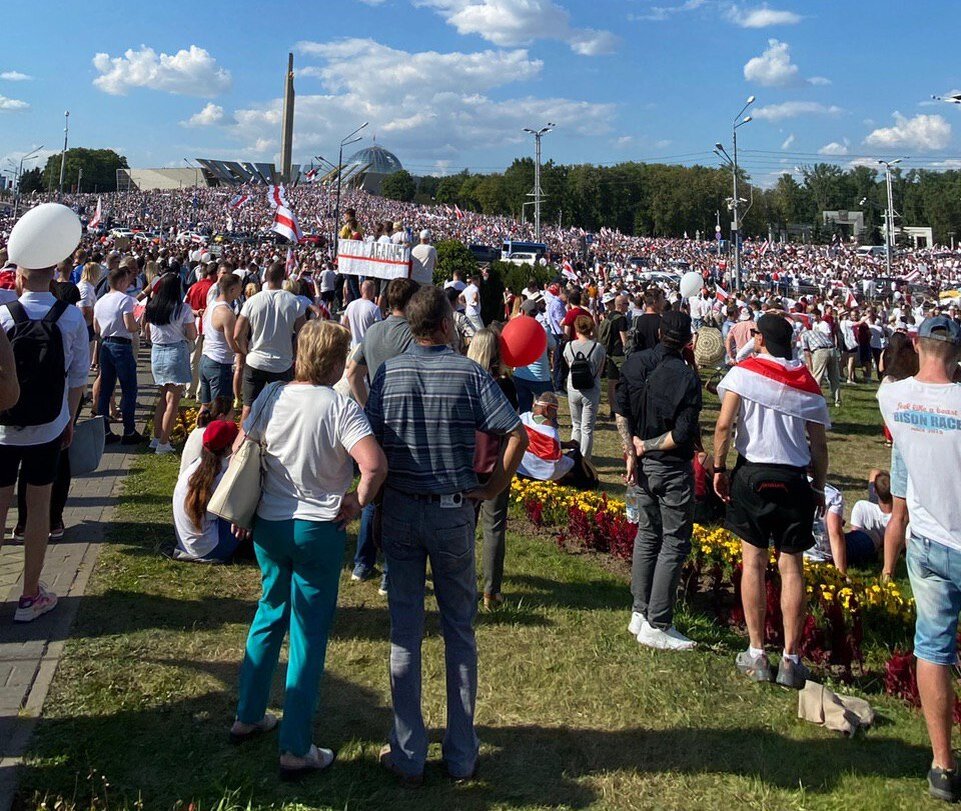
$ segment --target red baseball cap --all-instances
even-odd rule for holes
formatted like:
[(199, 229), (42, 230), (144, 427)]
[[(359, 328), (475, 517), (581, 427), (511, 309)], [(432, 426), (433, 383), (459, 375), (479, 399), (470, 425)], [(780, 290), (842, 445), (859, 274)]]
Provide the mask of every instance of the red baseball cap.
[(556, 296), (559, 295), (560, 289), (558, 284), (554, 283), (549, 286), (548, 289), (551, 294)]
[(235, 423), (223, 420), (214, 420), (206, 428), (203, 435), (203, 447), (212, 452), (217, 453), (229, 448), (235, 440), (239, 432), (238, 426)]

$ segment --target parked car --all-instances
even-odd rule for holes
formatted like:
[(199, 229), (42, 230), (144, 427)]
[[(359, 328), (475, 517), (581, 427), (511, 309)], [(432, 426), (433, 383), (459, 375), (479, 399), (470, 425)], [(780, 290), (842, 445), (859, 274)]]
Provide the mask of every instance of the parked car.
[(489, 263), (500, 260), (501, 256), (501, 252), (497, 248), (479, 244), (470, 244), (468, 248), (478, 263)]
[(517, 265), (535, 265), (537, 261), (537, 253), (521, 252), (511, 253), (506, 261), (509, 263)]

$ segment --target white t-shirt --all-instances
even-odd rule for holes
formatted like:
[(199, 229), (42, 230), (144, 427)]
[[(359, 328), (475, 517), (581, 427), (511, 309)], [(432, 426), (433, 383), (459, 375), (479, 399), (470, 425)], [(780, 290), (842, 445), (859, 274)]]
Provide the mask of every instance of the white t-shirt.
[(381, 320), (381, 311), (374, 302), (361, 298), (350, 302), (345, 309), (342, 322), (349, 327), (351, 334), (351, 349), (362, 343), (367, 330), (373, 323)]
[[(215, 549), (219, 541), (218, 517), (209, 511), (204, 514), (203, 527), (197, 528), (185, 511), (185, 503), (189, 490), (189, 479), (200, 465), (200, 459), (195, 459), (191, 464), (181, 471), (174, 490), (172, 501), (173, 517), (178, 549), (191, 558), (204, 558)], [(219, 483), (226, 470), (229, 460), (229, 455), (222, 460), (221, 469), (215, 480), (214, 487)]]
[(293, 365), (293, 339), (295, 323), (302, 313), (302, 306), (294, 295), (284, 290), (265, 289), (244, 303), (240, 314), (250, 322), (251, 334), (246, 363), (255, 369), (272, 373), (286, 372)]
[(130, 339), (134, 336), (126, 327), (124, 321), (124, 314), (128, 313), (132, 314), (136, 306), (136, 300), (122, 291), (111, 290), (96, 303), (94, 310), (94, 319), (100, 330), (101, 338), (116, 337)]
[(753, 463), (782, 464), (806, 468), (810, 462), (810, 452), (807, 440), (806, 424), (803, 419), (763, 406), (742, 396), (735, 432), (735, 447), (737, 452)]
[(434, 246), (424, 243), (420, 243), (411, 250), (412, 261), (412, 279), (420, 284), (433, 284), (433, 274), (437, 259), (437, 253)]
[(81, 299), (77, 306), (82, 309), (93, 309), (97, 302), (95, 286), (87, 281), (80, 281), (77, 285)]
[(858, 500), (852, 509), (850, 525), (861, 529), (871, 536), (877, 548), (883, 546), (885, 529), (891, 518), (891, 513), (884, 513), (878, 504), (865, 500)]
[[(249, 418), (244, 428), (250, 438), (257, 440), (264, 436), (266, 448), (263, 494), (256, 514), (264, 520), (280, 521), (294, 518), (315, 521), (332, 521), (338, 514), (343, 496), (350, 488), (353, 476), (353, 465), (349, 452), (356, 443), (372, 433), (367, 417), (357, 403), (329, 387), (289, 383), (283, 387), (275, 402), (267, 408), (255, 427)], [(256, 404), (253, 410), (255, 414), (261, 409)], [(270, 396), (269, 390), (263, 396)]]
[(888, 383), (878, 389), (877, 395), (884, 420), (904, 461), (908, 473), (907, 504), (911, 519), (912, 535), (920, 536), (961, 551), (961, 485), (955, 473), (961, 468), (961, 385), (952, 383), (944, 384), (922, 383), (913, 378)]
[(479, 288), (472, 283), (464, 288), (462, 292), (465, 300), (465, 315), (473, 321), (481, 319), (481, 306), (479, 292)]
[(325, 269), (321, 275), (320, 286), (321, 292), (331, 292), (335, 291), (336, 287), (337, 276), (336, 272), (331, 269)]
[(192, 430), (186, 440), (181, 454), (180, 475), (182, 475), (186, 469), (199, 459), (203, 445), (203, 435), (206, 429), (199, 427)]
[(195, 322), (191, 308), (185, 304), (181, 304), (180, 309), (172, 314), (170, 323), (162, 325), (149, 324), (151, 343), (155, 345), (171, 345), (181, 343), (187, 340), (184, 329)]
[(832, 514), (843, 517), (844, 507), (842, 494), (834, 487), (826, 483), (824, 488), (825, 492), (825, 513), (824, 517), (814, 519), (813, 530), (815, 545), (808, 550), (804, 552), (804, 557), (810, 560), (818, 562), (833, 562), (833, 556), (826, 524), (826, 515)]

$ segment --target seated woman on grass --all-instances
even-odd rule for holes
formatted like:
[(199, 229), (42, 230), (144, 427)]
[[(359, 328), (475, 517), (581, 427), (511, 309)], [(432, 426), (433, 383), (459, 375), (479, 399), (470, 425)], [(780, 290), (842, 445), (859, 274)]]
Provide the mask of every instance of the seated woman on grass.
[(217, 420), (212, 422), (204, 429), (202, 447), (199, 457), (180, 473), (173, 495), (173, 514), (177, 545), (173, 555), (175, 560), (204, 563), (224, 563), (229, 561), (237, 548), (238, 540), (233, 534), (227, 521), (207, 511), (208, 504), (228, 465), (232, 445), (238, 434), (238, 427), (232, 422)]

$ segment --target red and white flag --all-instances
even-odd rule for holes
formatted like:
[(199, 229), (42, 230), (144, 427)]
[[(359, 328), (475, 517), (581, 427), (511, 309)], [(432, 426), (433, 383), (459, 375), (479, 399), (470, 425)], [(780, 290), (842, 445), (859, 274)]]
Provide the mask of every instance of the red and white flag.
[(294, 214), (290, 209), (283, 205), (279, 205), (275, 210), (273, 224), (271, 230), (282, 235), (292, 242), (295, 243), (299, 242), (302, 237), (298, 222)]
[(296, 255), (292, 246), (289, 246), (287, 252), (285, 266), (285, 271), (288, 278), (294, 275), (298, 266)]
[(829, 428), (831, 424), (827, 406), (819, 385), (802, 361), (786, 360), (767, 355), (749, 357), (730, 370), (717, 386), (721, 399), (729, 391), (753, 402), (807, 422), (814, 422)]
[(277, 185), (272, 185), (268, 186), (267, 200), (272, 209), (276, 209), (280, 207), (289, 208), (289, 205), (286, 199), (286, 187), (282, 184)]
[(853, 292), (849, 290), (846, 300), (845, 305), (847, 308), (852, 309), (858, 307), (859, 305), (858, 301)]
[(565, 277), (572, 281), (577, 281), (577, 277), (571, 264), (569, 260), (564, 259), (562, 266), (562, 272)]
[(94, 215), (89, 222), (87, 228), (92, 231), (100, 225), (102, 218), (102, 201), (99, 195), (96, 209)]
[(903, 277), (903, 282), (911, 283), (917, 281), (921, 276), (921, 271), (917, 269)]
[(727, 302), (728, 296), (727, 292), (719, 285), (716, 288), (716, 299), (723, 304)]
[(454, 206), (454, 211), (455, 217), (459, 220), (464, 218), (464, 213), (458, 208), (456, 204)]
[(309, 181), (313, 181), (316, 176), (318, 172), (318, 167), (313, 167), (305, 173), (305, 178)]
[(769, 240), (765, 240), (762, 244), (759, 252), (759, 256), (761, 257), (765, 256), (769, 249), (770, 249), (771, 245)]
[(240, 209), (250, 198), (250, 194), (236, 194), (228, 203), (228, 208), (232, 210)]

